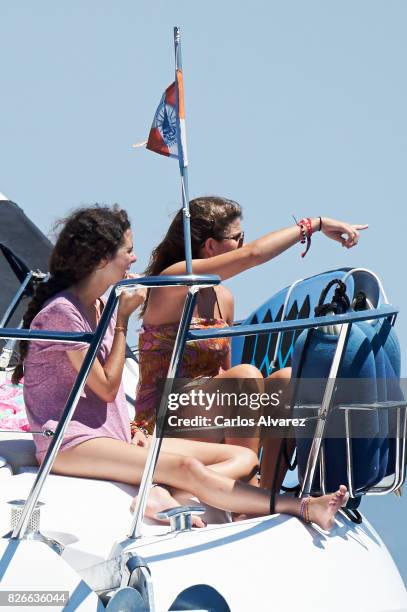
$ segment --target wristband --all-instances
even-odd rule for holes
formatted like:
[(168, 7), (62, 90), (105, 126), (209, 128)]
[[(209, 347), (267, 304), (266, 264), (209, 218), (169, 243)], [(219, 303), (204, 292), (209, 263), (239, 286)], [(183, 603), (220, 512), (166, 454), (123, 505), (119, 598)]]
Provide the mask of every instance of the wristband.
[(304, 257), (307, 253), (311, 245), (311, 237), (313, 233), (311, 218), (303, 218), (296, 224), (300, 227), (301, 241), (302, 244), (307, 244), (305, 251), (301, 253), (301, 257)]
[(114, 330), (117, 331), (123, 331), (123, 333), (126, 333), (127, 331), (127, 327), (123, 326), (115, 326)]
[(148, 436), (152, 434), (152, 427), (148, 422), (147, 420), (134, 420), (130, 422), (131, 438), (133, 438), (136, 432), (137, 431), (141, 431), (144, 435)]

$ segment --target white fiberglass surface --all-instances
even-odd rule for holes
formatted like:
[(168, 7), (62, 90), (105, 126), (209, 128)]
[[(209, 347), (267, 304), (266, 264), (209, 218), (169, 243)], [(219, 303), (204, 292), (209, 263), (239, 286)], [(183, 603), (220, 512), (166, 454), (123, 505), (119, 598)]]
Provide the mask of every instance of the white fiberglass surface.
[(140, 544), (136, 550), (149, 563), (154, 583), (159, 586), (156, 591), (156, 604), (159, 610), (167, 609), (180, 591), (196, 584), (208, 584), (220, 592), (234, 612), (282, 610), (286, 612), (309, 611), (343, 611), (343, 597), (351, 603), (351, 610), (376, 611), (407, 609), (407, 594), (397, 569), (379, 537), (367, 522), (358, 527), (339, 516), (332, 533), (328, 535), (292, 517), (274, 516), (223, 525)]
[[(35, 595), (45, 597), (45, 601), (55, 602), (55, 606), (49, 603), (42, 606), (38, 604), (34, 605), (24, 604), (26, 610), (46, 610), (50, 612), (62, 610), (63, 601), (67, 602), (69, 596), (69, 603), (64, 609), (82, 612), (101, 612), (105, 609), (98, 597), (64, 559), (59, 556), (47, 546), (41, 542), (29, 540), (13, 541), (0, 538), (0, 556), (1, 608), (5, 612), (14, 611), (19, 604), (14, 604), (13, 597), (21, 597), (23, 590), (25, 598), (29, 595), (32, 599)], [(7, 605), (10, 601), (11, 605)]]
[[(66, 555), (76, 567), (85, 567), (93, 562), (107, 558), (114, 542), (124, 540), (130, 529), (132, 516), (129, 509), (132, 500), (137, 491), (136, 487), (113, 482), (60, 476), (50, 474), (45, 483), (40, 498), (45, 504), (41, 509), (41, 531), (47, 534), (52, 533), (52, 537), (67, 545)], [(10, 516), (10, 508), (6, 502), (15, 499), (26, 499), (34, 480), (36, 474), (27, 472), (6, 479), (0, 489), (0, 529), (4, 534), (9, 530)], [(146, 519), (142, 531), (150, 536), (166, 533), (170, 527)], [(228, 520), (227, 515), (223, 512), (208, 508), (208, 512), (205, 517), (208, 522), (222, 523)], [(179, 497), (180, 503), (194, 503), (193, 499)]]
[[(73, 537), (75, 549), (102, 560), (107, 556), (114, 540), (124, 537), (130, 526), (131, 517), (129, 506), (136, 491), (135, 487), (111, 482), (61, 476), (50, 475), (45, 483), (39, 500), (46, 504), (41, 509), (41, 531), (63, 532), (65, 538)], [(0, 524), (3, 532), (8, 531), (10, 509), (6, 502), (15, 499), (26, 498), (34, 481), (35, 473), (22, 473), (7, 480), (0, 490)]]
[[(195, 584), (210, 584), (224, 596), (233, 610), (270, 610), (270, 596), (276, 609), (297, 610), (299, 601), (304, 610), (324, 610), (328, 600), (330, 610), (343, 609), (343, 603), (336, 606), (332, 593), (341, 593), (346, 584), (346, 593), (359, 609), (370, 610), (399, 609), (407, 605), (407, 597), (403, 583), (391, 558), (379, 537), (366, 521), (359, 527), (339, 516), (332, 534), (328, 535), (292, 517), (276, 515), (233, 523), (213, 525), (187, 533), (169, 534), (168, 526), (145, 524), (144, 529), (145, 538), (130, 547), (145, 558), (151, 570), (155, 588), (157, 610), (166, 610), (183, 589)], [(131, 518), (129, 507), (135, 488), (110, 482), (51, 475), (46, 481), (41, 497), (45, 505), (41, 511), (41, 530), (47, 535), (60, 540), (66, 547), (63, 559), (76, 570), (95, 564), (119, 552), (112, 550), (114, 543), (125, 540)], [(0, 529), (3, 534), (9, 530), (9, 500), (26, 496), (33, 482), (33, 472), (5, 478), (0, 489)], [(375, 584), (374, 599), (370, 596), (372, 580)]]

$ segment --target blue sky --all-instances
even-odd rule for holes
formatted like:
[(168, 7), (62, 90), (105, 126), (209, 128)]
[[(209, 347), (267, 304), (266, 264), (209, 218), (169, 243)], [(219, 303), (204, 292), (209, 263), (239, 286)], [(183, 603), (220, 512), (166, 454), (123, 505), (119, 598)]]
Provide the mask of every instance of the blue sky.
[[(405, 76), (407, 3), (402, 0), (345, 0), (339, 3), (309, 0), (234, 2), (148, 2), (93, 0), (66, 2), (20, 0), (14, 3), (0, 0), (2, 51), (0, 58), (0, 191), (19, 204), (46, 233), (54, 221), (79, 204), (119, 202), (132, 216), (138, 262), (136, 269), (141, 271), (168, 224), (169, 216), (180, 205), (177, 163), (143, 150), (132, 150), (131, 143), (145, 139), (161, 94), (173, 78), (172, 26), (179, 25), (182, 31), (186, 110), (190, 165), (190, 196), (218, 193), (237, 200), (244, 206), (247, 239), (291, 223), (291, 212), (298, 216), (331, 216), (369, 225), (357, 249), (347, 251), (318, 234), (309, 253), (302, 261), (298, 245), (278, 259), (229, 282), (236, 295), (236, 316), (242, 318), (274, 292), (297, 278), (341, 266), (364, 266), (379, 274), (392, 302), (402, 308), (397, 327), (403, 349), (403, 369), (406, 373), (407, 310), (402, 245), (406, 243), (407, 86)], [(389, 545), (407, 578), (407, 563), (399, 534), (407, 509), (407, 502), (391, 498), (371, 498), (363, 505)]]

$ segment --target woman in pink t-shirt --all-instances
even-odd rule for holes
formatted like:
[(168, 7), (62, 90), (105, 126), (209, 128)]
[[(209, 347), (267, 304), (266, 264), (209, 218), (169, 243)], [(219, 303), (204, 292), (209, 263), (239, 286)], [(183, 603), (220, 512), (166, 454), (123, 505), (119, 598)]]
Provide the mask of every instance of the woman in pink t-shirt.
[[(78, 210), (65, 220), (51, 256), (49, 280), (39, 286), (24, 316), (24, 328), (78, 332), (93, 331), (97, 326), (104, 304), (102, 297), (109, 287), (124, 278), (135, 261), (130, 225), (126, 212), (116, 207), (95, 206)], [(121, 382), (125, 357), (127, 324), (131, 314), (146, 298), (142, 290), (132, 294), (125, 292), (120, 297), (117, 314), (113, 317), (53, 467), (54, 473), (112, 480), (135, 485), (140, 483), (147, 455), (147, 438), (139, 431), (131, 442), (127, 406)], [(270, 492), (235, 480), (250, 477), (257, 464), (257, 455), (247, 448), (177, 439), (166, 439), (163, 443), (155, 474), (157, 483), (188, 491), (210, 505), (239, 513), (269, 514)], [(18, 382), (24, 373), (25, 381), (24, 393), (31, 429), (54, 429), (61, 415), (70, 390), (86, 355), (87, 348), (84, 344), (24, 342), (20, 342), (20, 361), (14, 373), (13, 382)], [(314, 522), (327, 529), (331, 527), (335, 513), (344, 500), (346, 488), (342, 486), (336, 493), (318, 498), (295, 499), (277, 495), (275, 506), (277, 512), (292, 514)], [(152, 488), (146, 514), (152, 517), (159, 511), (179, 504), (164, 487)], [(43, 436), (34, 436), (38, 461), (42, 462), (49, 443)], [(195, 526), (205, 525), (199, 517), (194, 517)]]

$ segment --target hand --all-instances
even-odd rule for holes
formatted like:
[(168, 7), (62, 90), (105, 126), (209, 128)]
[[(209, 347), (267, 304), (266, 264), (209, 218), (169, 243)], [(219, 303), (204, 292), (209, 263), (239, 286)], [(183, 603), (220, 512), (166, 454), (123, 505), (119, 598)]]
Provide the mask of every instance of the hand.
[(132, 437), (131, 444), (138, 446), (148, 448), (149, 444), (149, 440), (147, 436), (140, 430), (138, 428), (134, 434), (133, 439)]
[[(128, 319), (131, 314), (145, 301), (147, 293), (147, 289), (144, 287), (139, 289), (130, 291), (123, 291), (120, 296), (119, 300), (118, 319)], [(128, 279), (136, 279), (141, 276), (137, 274), (132, 274), (128, 273), (125, 278)]]
[(323, 217), (321, 231), (329, 238), (337, 241), (341, 243), (343, 247), (348, 248), (348, 249), (354, 247), (358, 242), (361, 230), (367, 229), (369, 225), (352, 225), (345, 222)]

